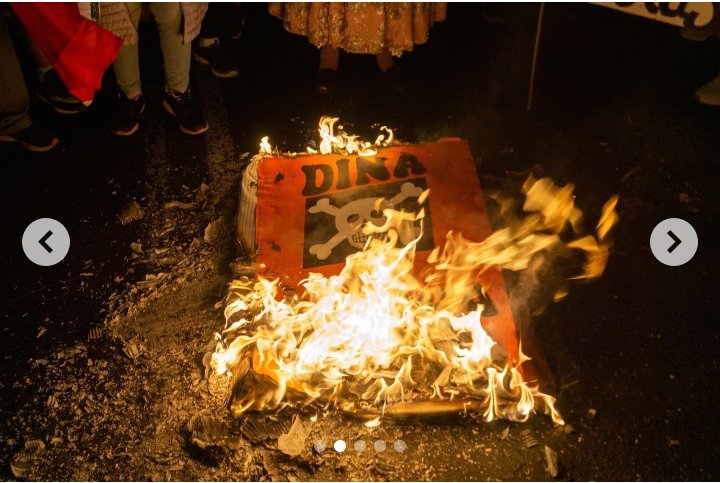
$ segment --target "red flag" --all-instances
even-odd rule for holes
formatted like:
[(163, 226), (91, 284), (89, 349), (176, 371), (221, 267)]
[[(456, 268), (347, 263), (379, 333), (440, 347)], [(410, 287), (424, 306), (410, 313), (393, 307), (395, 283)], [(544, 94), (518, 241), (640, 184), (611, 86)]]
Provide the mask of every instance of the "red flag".
[(95, 92), (100, 89), (104, 71), (111, 65), (123, 44), (123, 40), (91, 21), (80, 15), (77, 3), (70, 2), (52, 3), (29, 2), (31, 3), (9, 3), (27, 30), (30, 36), (49, 60), (68, 89), (68, 91), (83, 102), (92, 100)]

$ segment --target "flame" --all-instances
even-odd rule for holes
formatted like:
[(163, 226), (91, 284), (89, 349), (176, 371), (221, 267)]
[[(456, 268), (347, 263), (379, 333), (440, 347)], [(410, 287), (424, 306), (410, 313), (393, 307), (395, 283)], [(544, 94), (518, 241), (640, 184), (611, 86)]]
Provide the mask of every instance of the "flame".
[[(374, 143), (360, 140), (358, 136), (354, 135), (348, 135), (343, 129), (341, 125), (337, 125), (337, 134), (335, 131), (335, 124), (340, 119), (336, 117), (322, 116), (319, 122), (320, 145), (319, 148), (321, 154), (328, 154), (332, 153), (345, 154), (349, 154), (356, 153), (362, 156), (371, 156), (377, 154), (376, 146), (388, 146), (394, 141), (393, 131), (383, 125), (380, 129), (387, 132), (387, 138), (385, 134), (380, 134)], [(309, 152), (312, 152), (311, 148), (307, 148)]]
[[(320, 138), (319, 153), (326, 154), (334, 153), (346, 155), (356, 153), (361, 156), (372, 156), (377, 154), (377, 147), (386, 147), (392, 145), (395, 140), (393, 131), (385, 125), (380, 127), (381, 132), (377, 137), (374, 143), (362, 140), (356, 135), (349, 135), (344, 131), (342, 125), (336, 125), (340, 118), (334, 117), (324, 116), (320, 118), (318, 130)], [(273, 155), (273, 150), (270, 144), (268, 135), (261, 138), (259, 153), (261, 155)], [(304, 153), (286, 153), (286, 155), (293, 156), (300, 154), (317, 154), (318, 151), (308, 146)]]
[[(211, 359), (212, 370), (233, 379), (232, 414), (239, 415), (249, 410), (274, 410), (290, 405), (315, 405), (380, 415), (415, 401), (440, 401), (455, 407), (480, 413), (487, 422), (499, 417), (524, 422), (533, 411), (543, 411), (559, 424), (564, 422), (554, 406), (555, 399), (524, 378), (521, 365), (529, 359), (520, 351), (520, 361), (512, 361), (479, 323), (484, 306), (471, 307), (479, 274), (491, 267), (518, 271), (527, 269), (536, 254), (550, 250), (580, 250), (586, 254), (586, 265), (580, 277), (590, 279), (601, 275), (607, 261), (609, 229), (618, 221), (615, 196), (606, 203), (595, 235), (581, 236), (582, 213), (574, 205), (573, 186), (557, 187), (548, 179), (528, 178), (523, 187), (525, 217), (479, 242), (468, 241), (460, 234), (448, 233), (444, 245), (435, 249), (429, 257), (430, 267), (422, 278), (413, 271), (417, 239), (404, 246), (397, 246), (398, 234), (408, 222), (422, 221), (425, 212), (402, 213), (389, 209), (383, 210), (388, 222), (381, 228), (370, 223), (362, 229), (368, 235), (384, 232), (384, 237), (369, 236), (365, 249), (349, 256), (340, 274), (331, 277), (313, 273), (302, 284), (300, 293), (285, 292), (277, 280), (242, 278), (231, 283), (225, 314), (226, 323)], [(334, 117), (321, 120), (322, 149), (366, 149), (353, 138), (333, 133)], [(561, 236), (577, 237), (566, 244)], [(421, 204), (427, 199), (427, 192), (420, 197)]]
[(269, 142), (269, 136), (265, 136), (261, 138), (261, 141), (259, 145), (259, 154), (264, 155), (271, 155), (272, 153), (272, 147), (270, 143)]
[[(336, 153), (345, 155), (355, 153), (362, 156), (371, 156), (377, 154), (376, 147), (385, 147), (391, 145), (394, 140), (394, 135), (393, 131), (385, 126), (383, 126), (379, 129), (387, 134), (379, 134), (374, 143), (360, 140), (358, 136), (354, 135), (349, 135), (344, 131), (342, 126), (338, 124), (336, 133), (335, 124), (340, 119), (336, 117), (322, 116), (319, 122), (319, 126), (320, 144), (319, 149), (321, 154), (325, 154)], [(311, 153), (316, 153), (316, 151), (308, 147), (307, 151)]]

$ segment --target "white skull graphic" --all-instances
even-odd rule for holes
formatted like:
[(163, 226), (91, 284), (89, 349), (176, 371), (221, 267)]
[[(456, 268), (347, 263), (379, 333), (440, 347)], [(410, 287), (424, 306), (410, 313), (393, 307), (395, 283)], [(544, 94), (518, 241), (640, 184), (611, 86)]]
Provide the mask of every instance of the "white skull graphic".
[(379, 227), (384, 226), (386, 219), (383, 210), (394, 207), (408, 198), (421, 196), (423, 189), (408, 182), (401, 185), (401, 192), (390, 199), (379, 197), (370, 197), (351, 201), (339, 208), (331, 205), (329, 198), (322, 198), (314, 206), (309, 209), (309, 213), (325, 213), (335, 216), (335, 225), (337, 232), (332, 238), (325, 243), (311, 246), (309, 250), (311, 254), (315, 254), (320, 261), (329, 257), (335, 247), (344, 240), (357, 249), (363, 249), (369, 237), (361, 230), (368, 221)]

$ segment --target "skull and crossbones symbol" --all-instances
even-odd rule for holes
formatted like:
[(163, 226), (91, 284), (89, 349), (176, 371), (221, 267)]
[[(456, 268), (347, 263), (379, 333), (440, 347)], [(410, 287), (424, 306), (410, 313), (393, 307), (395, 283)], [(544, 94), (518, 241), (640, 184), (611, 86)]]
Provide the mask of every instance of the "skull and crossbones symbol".
[(400, 193), (389, 199), (382, 197), (371, 197), (355, 200), (347, 203), (341, 207), (331, 206), (329, 198), (322, 198), (307, 211), (311, 213), (324, 213), (334, 216), (337, 233), (324, 243), (313, 245), (309, 248), (309, 252), (314, 255), (320, 260), (324, 260), (330, 256), (333, 249), (345, 240), (352, 246), (358, 249), (364, 249), (368, 236), (363, 231), (363, 226), (369, 222), (378, 227), (383, 226), (387, 220), (383, 210), (394, 208), (408, 198), (419, 197), (424, 190), (407, 181), (401, 187)]

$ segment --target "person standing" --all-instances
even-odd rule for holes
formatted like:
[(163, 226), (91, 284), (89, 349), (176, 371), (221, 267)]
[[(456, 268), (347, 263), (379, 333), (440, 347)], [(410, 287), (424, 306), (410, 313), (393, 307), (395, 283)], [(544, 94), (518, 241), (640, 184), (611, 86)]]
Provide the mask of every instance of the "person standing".
[(375, 54), (378, 67), (388, 81), (394, 63), (393, 56), (398, 57), (404, 52), (413, 50), (413, 45), (426, 43), (433, 23), (446, 20), (446, 3), (436, 3), (321, 2), (317, 3), (299, 2), (295, 3), (270, 3), (269, 10), (272, 15), (281, 19), (286, 30), (291, 33), (306, 36), (311, 43), (320, 49), (320, 60), (316, 85), (316, 91), (321, 94), (332, 94), (339, 61), (339, 50), (357, 54)]
[[(165, 71), (165, 86), (162, 102), (164, 109), (177, 119), (180, 131), (189, 135), (198, 135), (207, 131), (209, 127), (198, 101), (193, 95), (189, 86), (192, 40), (198, 35), (203, 18), (207, 8), (207, 3), (193, 2), (150, 2), (149, 8), (157, 22)], [(119, 90), (117, 111), (112, 122), (111, 130), (117, 136), (128, 136), (134, 134), (139, 128), (139, 120), (146, 106), (141, 87), (138, 51), (138, 29), (142, 7), (142, 3), (116, 2), (100, 2), (100, 25), (126, 41), (113, 64)]]
[[(200, 64), (208, 66), (212, 74), (219, 78), (232, 78), (237, 76), (240, 71), (236, 61), (223, 47), (221, 40), (230, 39), (240, 39), (243, 22), (240, 6), (229, 3), (209, 2), (206, 16), (203, 20), (199, 36), (195, 39), (193, 47), (193, 58)], [(227, 25), (233, 25), (233, 29), (228, 31)]]
[(49, 151), (59, 143), (59, 139), (50, 132), (32, 121), (28, 114), (29, 98), (22, 71), (17, 57), (4, 12), (0, 9), (0, 142), (18, 143), (26, 149), (31, 151), (40, 152)]

